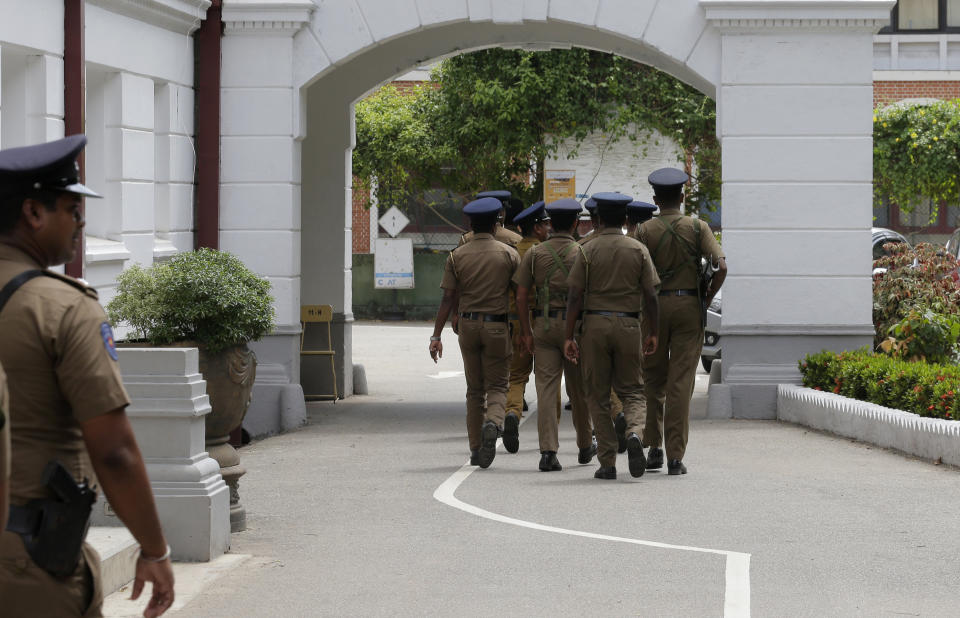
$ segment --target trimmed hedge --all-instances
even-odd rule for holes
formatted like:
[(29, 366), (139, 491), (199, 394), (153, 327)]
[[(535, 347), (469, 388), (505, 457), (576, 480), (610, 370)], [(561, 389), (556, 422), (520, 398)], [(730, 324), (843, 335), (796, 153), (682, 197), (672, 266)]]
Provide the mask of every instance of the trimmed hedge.
[(892, 408), (914, 413), (920, 416), (955, 420), (960, 418), (960, 367), (922, 362), (910, 362), (872, 353), (865, 349), (860, 351), (839, 353), (827, 351), (809, 355), (799, 363), (804, 386)]

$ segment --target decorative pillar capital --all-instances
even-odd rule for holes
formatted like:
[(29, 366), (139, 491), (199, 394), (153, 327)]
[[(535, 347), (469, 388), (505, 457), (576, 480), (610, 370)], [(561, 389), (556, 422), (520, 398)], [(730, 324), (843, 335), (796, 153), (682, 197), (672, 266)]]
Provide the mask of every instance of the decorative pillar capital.
[(273, 34), (292, 36), (308, 23), (317, 5), (311, 0), (223, 0), (222, 18), (227, 33), (238, 34), (246, 33)]
[(707, 21), (722, 32), (739, 32), (765, 30), (852, 30), (873, 33), (888, 24), (895, 0), (699, 0), (704, 9)]

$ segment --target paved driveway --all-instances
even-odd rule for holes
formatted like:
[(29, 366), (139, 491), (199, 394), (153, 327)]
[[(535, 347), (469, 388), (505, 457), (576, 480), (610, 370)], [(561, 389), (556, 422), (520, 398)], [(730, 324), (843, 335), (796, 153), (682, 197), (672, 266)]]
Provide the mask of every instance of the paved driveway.
[(360, 324), (354, 328), (355, 361), (366, 366), (371, 395), (310, 405), (310, 424), (302, 430), (255, 443), (240, 451), (248, 474), (240, 481), (250, 529), (233, 536), (233, 551), (253, 556), (202, 592), (178, 614), (190, 616), (867, 616), (957, 616), (960, 605), (960, 536), (955, 533), (960, 504), (959, 471), (776, 422), (700, 420), (691, 425), (686, 477), (652, 473), (632, 480), (623, 455), (617, 482), (594, 481), (595, 464), (578, 466), (570, 421), (561, 422), (561, 473), (539, 473), (534, 413), (521, 428), (521, 452), (512, 456), (501, 450), (490, 470), (461, 468), (468, 455), (464, 429), (462, 368), (454, 336), (445, 332), (446, 356), (435, 366), (427, 354), (429, 326)]

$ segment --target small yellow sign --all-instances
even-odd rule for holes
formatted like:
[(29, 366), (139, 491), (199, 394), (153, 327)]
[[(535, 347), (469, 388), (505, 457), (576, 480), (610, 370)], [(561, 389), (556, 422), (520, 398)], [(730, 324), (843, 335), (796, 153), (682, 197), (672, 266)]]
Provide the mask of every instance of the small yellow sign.
[(548, 204), (559, 199), (570, 198), (576, 198), (576, 184), (575, 180), (576, 172), (573, 170), (552, 170), (546, 172), (546, 176), (544, 186), (544, 201)]

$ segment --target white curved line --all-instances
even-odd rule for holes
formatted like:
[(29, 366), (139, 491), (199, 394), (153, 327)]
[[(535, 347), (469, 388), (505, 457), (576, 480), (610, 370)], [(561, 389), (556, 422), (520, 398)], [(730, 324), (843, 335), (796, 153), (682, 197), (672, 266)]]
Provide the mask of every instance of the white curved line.
[(490, 520), (535, 530), (579, 537), (666, 549), (726, 556), (724, 615), (727, 618), (750, 618), (750, 554), (720, 550), (670, 544), (652, 541), (612, 536), (545, 525), (500, 515), (464, 502), (455, 497), (455, 492), (476, 468), (467, 462), (435, 490), (433, 497), (442, 503), (465, 512)]

